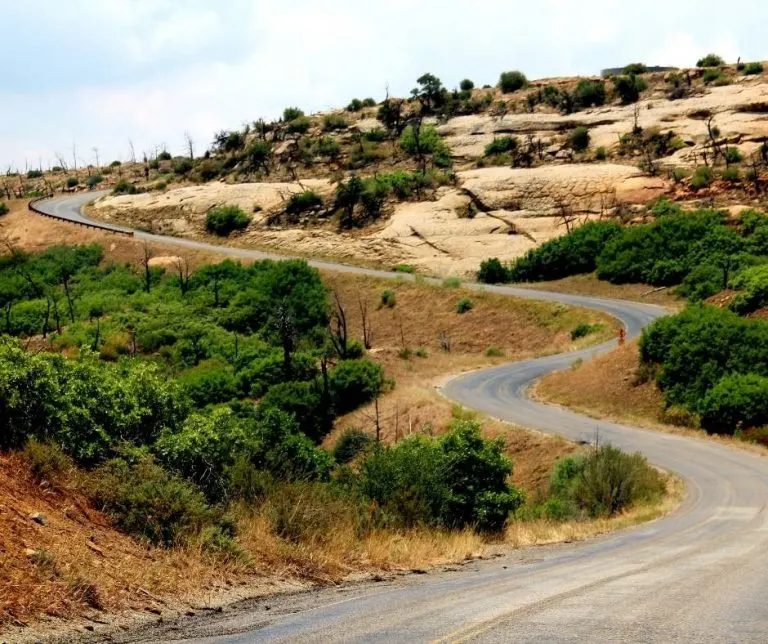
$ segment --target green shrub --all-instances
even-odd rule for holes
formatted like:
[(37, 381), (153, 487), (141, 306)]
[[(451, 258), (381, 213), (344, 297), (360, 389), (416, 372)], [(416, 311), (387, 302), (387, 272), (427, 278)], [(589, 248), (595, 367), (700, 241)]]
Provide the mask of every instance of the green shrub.
[(725, 152), (725, 158), (727, 163), (732, 164), (737, 164), (743, 161), (743, 156), (739, 149), (734, 147), (728, 147)]
[(519, 146), (519, 141), (517, 137), (509, 136), (503, 136), (499, 137), (494, 137), (493, 141), (485, 147), (485, 156), (490, 156), (497, 155), (509, 152), (513, 152), (517, 150)]
[(334, 138), (327, 136), (320, 138), (317, 144), (317, 151), (320, 156), (327, 157), (333, 159), (339, 156), (341, 152), (340, 146)]
[(172, 156), (168, 151), (164, 150), (157, 155), (157, 160), (160, 161), (170, 161), (172, 160)]
[(418, 131), (410, 124), (403, 132), (399, 140), (400, 147), (407, 155), (431, 161), (434, 165), (440, 168), (450, 167), (451, 162), (450, 150), (442, 139), (434, 126), (430, 125), (423, 125)]
[(664, 394), (666, 405), (681, 405), (692, 411), (699, 411), (701, 402), (708, 392), (727, 374), (755, 374), (768, 377), (768, 324), (759, 320), (744, 319), (729, 311), (701, 305), (692, 305), (678, 315), (658, 320), (644, 330), (640, 343), (641, 362), (648, 365), (660, 365), (657, 381)]
[(374, 441), (368, 434), (361, 430), (356, 428), (352, 428), (345, 431), (339, 438), (334, 448), (333, 455), (335, 461), (340, 464), (348, 464), (371, 447)]
[(708, 54), (702, 58), (697, 61), (696, 66), (700, 68), (707, 67), (719, 67), (725, 65), (725, 61), (719, 56), (715, 54)]
[(702, 76), (702, 80), (706, 85), (714, 84), (724, 78), (723, 72), (719, 69), (715, 68), (709, 68), (704, 71)]
[(233, 529), (222, 522), (220, 516), (208, 506), (204, 496), (190, 483), (165, 471), (148, 456), (143, 455), (136, 458), (123, 458), (113, 459), (93, 473), (90, 483), (90, 495), (94, 502), (101, 507), (120, 530), (153, 544), (168, 547), (187, 543), (207, 526), (224, 527), (231, 535)]
[(710, 433), (731, 434), (738, 430), (756, 428), (768, 425), (768, 377), (751, 374), (730, 374), (721, 379), (704, 397), (700, 406), (702, 427)]
[(393, 271), (400, 273), (412, 274), (416, 272), (416, 267), (412, 265), (408, 264), (398, 264), (393, 267)]
[[(271, 352), (267, 355), (252, 359), (240, 369), (237, 374), (238, 388), (241, 395), (261, 398), (271, 386), (279, 384), (285, 380), (284, 357), (283, 352)], [(305, 353), (296, 353), (291, 358), (291, 378), (296, 381), (313, 381), (318, 374), (315, 357)]]
[(194, 167), (194, 161), (187, 157), (177, 157), (173, 159), (172, 168), (175, 174), (180, 175), (185, 175), (189, 173)]
[(67, 178), (66, 183), (67, 188), (74, 188), (78, 186), (79, 185), (79, 181), (77, 177), (72, 177), (72, 176)]
[(704, 300), (718, 293), (722, 290), (723, 275), (721, 270), (717, 267), (710, 264), (704, 264), (693, 268), (683, 280), (680, 286), (676, 289), (676, 293), (687, 298), (692, 302), (696, 302)]
[(510, 270), (510, 280), (519, 282), (559, 279), (571, 275), (589, 273), (596, 269), (598, 256), (611, 241), (622, 233), (622, 229), (617, 223), (609, 221), (589, 222), (574, 230), (569, 234), (546, 242), (536, 249), (532, 249), (514, 263)]
[(598, 147), (595, 153), (595, 159), (599, 161), (603, 161), (607, 159), (607, 154), (606, 150), (603, 146), (599, 146), (601, 147)]
[(242, 210), (239, 206), (233, 205), (226, 205), (211, 209), (206, 216), (205, 222), (207, 231), (218, 236), (226, 236), (237, 230), (242, 230), (246, 228), (252, 219), (246, 214)]
[(348, 124), (345, 118), (339, 114), (328, 114), (323, 117), (323, 131), (332, 131), (343, 130), (347, 128)]
[(318, 194), (311, 190), (306, 190), (302, 192), (292, 194), (288, 202), (286, 209), (286, 213), (293, 215), (298, 215), (322, 207), (322, 199)]
[(501, 72), (498, 85), (503, 93), (511, 93), (519, 90), (526, 86), (528, 82), (526, 76), (522, 73), (518, 71), (507, 71), (502, 73)]
[(632, 63), (624, 67), (623, 72), (626, 75), (640, 75), (646, 73), (648, 70), (646, 65), (642, 63)]
[(575, 152), (583, 152), (589, 147), (590, 139), (589, 129), (583, 126), (578, 126), (570, 134), (568, 138), (569, 145)]
[(461, 81), (459, 86), (461, 91), (465, 92), (469, 92), (473, 90), (475, 86), (473, 81), (469, 79), (465, 79)]
[(457, 302), (456, 309), (457, 314), (463, 314), (473, 309), (474, 308), (474, 304), (471, 299), (465, 297), (461, 299)]
[(744, 75), (758, 75), (763, 73), (764, 69), (763, 64), (759, 62), (753, 62), (746, 64), (743, 70)]
[(722, 170), (721, 176), (722, 180), (731, 183), (738, 183), (741, 179), (741, 175), (740, 171), (738, 167), (728, 167)]
[(714, 179), (714, 174), (711, 168), (704, 166), (697, 166), (691, 179), (691, 187), (695, 190), (703, 189), (710, 186)]
[(43, 173), (42, 170), (29, 170), (27, 173), (27, 178), (30, 179), (35, 179), (43, 177)]
[(396, 296), (395, 292), (389, 289), (385, 289), (381, 294), (380, 299), (379, 308), (393, 308), (396, 304)]
[(369, 97), (364, 99), (363, 99), (362, 103), (363, 107), (369, 108), (370, 107), (375, 107), (377, 104), (374, 98)]
[(622, 104), (626, 105), (634, 103), (639, 100), (641, 92), (647, 88), (647, 83), (641, 77), (633, 75), (626, 75), (613, 78), (614, 90), (616, 94), (620, 99)]
[(0, 202), (0, 216), (7, 214), (8, 214), (9, 210), (9, 209), (8, 205), (4, 202)]
[(602, 325), (598, 324), (593, 325), (586, 323), (580, 323), (572, 330), (570, 336), (572, 341), (575, 341), (588, 335), (598, 332), (602, 329)]
[(296, 107), (286, 107), (283, 112), (283, 121), (288, 122), (304, 117), (305, 113), (300, 109)]
[[(118, 195), (122, 195), (126, 194), (130, 195), (135, 194), (139, 191), (136, 186), (126, 180), (120, 180), (113, 189), (113, 194)], [(70, 185), (70, 181), (68, 178), (67, 184)], [(74, 186), (69, 186), (72, 187), (79, 185), (75, 183)]]
[(55, 488), (67, 480), (69, 473), (74, 469), (74, 462), (56, 445), (49, 442), (40, 442), (33, 438), (26, 444), (20, 455), (28, 466), (31, 474), (36, 483), (41, 484), (45, 482)]
[(671, 171), (671, 177), (674, 181), (677, 184), (681, 183), (684, 179), (691, 175), (687, 168), (677, 167)]
[(229, 401), (236, 397), (237, 393), (236, 382), (232, 368), (220, 359), (215, 358), (203, 362), (182, 374), (179, 381), (187, 395), (196, 407), (203, 407), (209, 404), (215, 404)]
[(376, 127), (364, 133), (363, 138), (367, 141), (371, 142), (378, 143), (385, 141), (389, 136), (386, 130), (380, 127)]
[(95, 174), (88, 177), (87, 182), (87, 186), (90, 190), (94, 188), (104, 181), (102, 174)]
[(593, 81), (582, 78), (578, 84), (572, 95), (572, 100), (576, 109), (581, 109), (596, 106), (603, 106), (606, 100), (606, 94), (605, 83), (602, 81)]
[(504, 266), (498, 258), (490, 258), (482, 262), (478, 271), (478, 279), (481, 283), (492, 284), (506, 283), (510, 281), (510, 274), (509, 269)]
[(286, 126), (286, 131), (290, 134), (304, 134), (308, 131), (312, 123), (308, 117), (302, 116), (288, 122)]
[(363, 108), (363, 104), (361, 100), (357, 98), (353, 98), (350, 102), (346, 109), (352, 112), (358, 112)]
[(733, 287), (740, 292), (732, 302), (730, 306), (732, 310), (742, 315), (746, 315), (764, 307), (768, 306), (768, 264), (761, 264), (746, 268), (738, 273), (733, 280)]
[(497, 347), (489, 347), (486, 352), (486, 357), (493, 358), (504, 357), (505, 354), (503, 350)]
[(317, 443), (330, 431), (333, 417), (330, 406), (330, 400), (325, 400), (320, 387), (315, 382), (281, 382), (270, 387), (261, 402), (261, 407), (265, 409), (276, 409), (287, 413), (293, 416), (301, 432)]
[(335, 409), (338, 414), (343, 414), (353, 411), (363, 405), (374, 400), (383, 392), (385, 384), (383, 371), (380, 365), (366, 359), (341, 360), (336, 367), (330, 374), (329, 383)]
[(456, 421), (449, 432), (437, 440), (418, 435), (406, 439), (391, 448), (381, 447), (372, 451), (360, 464), (360, 488), (363, 495), (377, 503), (382, 509), (385, 521), (406, 527), (421, 524), (458, 528), (471, 526), (482, 532), (501, 532), (510, 514), (522, 505), (524, 495), (506, 482), (511, 470), (511, 464), (504, 454), (502, 441), (489, 441), (482, 438), (478, 424), (471, 421)]
[(609, 445), (592, 450), (586, 457), (568, 457), (558, 462), (550, 483), (550, 492), (554, 497), (574, 504), (593, 517), (612, 516), (637, 503), (656, 501), (664, 494), (665, 484), (663, 476), (648, 464), (645, 458), (638, 453), (631, 455)]

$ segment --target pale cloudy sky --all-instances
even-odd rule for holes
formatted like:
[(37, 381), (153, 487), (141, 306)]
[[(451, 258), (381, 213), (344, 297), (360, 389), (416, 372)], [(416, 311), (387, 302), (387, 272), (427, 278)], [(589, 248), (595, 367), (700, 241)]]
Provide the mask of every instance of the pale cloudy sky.
[(0, 165), (49, 164), (57, 151), (71, 160), (73, 142), (77, 143), (79, 163), (94, 161), (93, 147), (98, 147), (102, 161), (128, 158), (128, 140), (133, 139), (138, 153), (165, 144), (171, 152), (181, 152), (185, 129), (191, 132), (201, 153), (209, 144), (215, 130), (236, 127), (260, 117), (274, 118), (288, 105), (296, 105), (309, 112), (345, 105), (353, 96), (382, 99), (387, 83), (392, 94), (405, 94), (424, 71), (437, 74), (449, 88), (468, 76), (478, 85), (495, 83), (501, 70), (520, 69), (530, 77), (599, 73), (600, 69), (634, 61), (686, 67), (711, 50), (728, 59), (767, 59), (765, 27), (768, 22), (768, 1), (747, 0), (729, 5), (721, 0), (494, 0), (19, 0), (0, 0), (0, 15), (4, 27), (0, 47), (4, 67), (0, 83)]

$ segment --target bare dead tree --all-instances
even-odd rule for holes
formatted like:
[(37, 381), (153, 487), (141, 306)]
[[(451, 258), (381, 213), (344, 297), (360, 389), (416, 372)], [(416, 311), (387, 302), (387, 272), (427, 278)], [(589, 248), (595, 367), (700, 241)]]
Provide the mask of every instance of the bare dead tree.
[(442, 350), (447, 353), (451, 352), (451, 341), (449, 333), (445, 330), (441, 330), (439, 336), (439, 340)]
[(151, 268), (150, 261), (153, 257), (153, 251), (150, 245), (146, 241), (143, 245), (143, 252), (142, 265), (144, 269), (145, 287), (145, 291), (150, 294), (151, 291)]
[(73, 158), (73, 164), (74, 172), (77, 173), (77, 148), (76, 143), (73, 142), (72, 150)]
[(133, 141), (130, 138), (128, 142), (129, 146), (129, 158), (132, 164), (136, 164), (136, 156), (135, 149)]
[(557, 198), (555, 201), (556, 217), (557, 224), (566, 227), (566, 234), (570, 234), (572, 230), (578, 222), (579, 218), (574, 209), (572, 202), (564, 198)]
[(96, 166), (97, 170), (101, 168), (100, 163), (99, 151), (98, 147), (93, 147), (92, 149), (94, 153), (96, 164)]
[(362, 334), (362, 338), (365, 349), (369, 351), (372, 347), (373, 337), (372, 325), (370, 320), (367, 300), (364, 300), (358, 293), (358, 304), (361, 316)]
[(723, 154), (719, 140), (721, 133), (720, 129), (714, 123), (714, 115), (710, 115), (707, 120), (707, 129), (709, 141), (709, 144), (713, 154), (713, 166), (717, 161), (717, 157), (722, 156), (725, 160), (728, 166), (728, 162), (727, 155)]
[(342, 360), (348, 358), (348, 326), (346, 310), (336, 289), (332, 289), (333, 304), (333, 308), (328, 326), (329, 336), (332, 345), (335, 352)]
[(182, 297), (184, 297), (189, 290), (190, 278), (190, 266), (186, 259), (179, 257), (176, 261), (176, 269), (179, 280), (179, 286)]
[(185, 143), (188, 155), (191, 160), (194, 160), (194, 142), (191, 135), (189, 131), (185, 131), (184, 135)]

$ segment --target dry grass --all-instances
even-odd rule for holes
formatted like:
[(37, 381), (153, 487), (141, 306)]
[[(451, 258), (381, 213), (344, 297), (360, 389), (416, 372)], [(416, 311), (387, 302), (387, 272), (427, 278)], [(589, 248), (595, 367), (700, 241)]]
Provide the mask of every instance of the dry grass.
[(674, 294), (674, 289), (668, 288), (659, 289), (652, 286), (641, 284), (628, 284), (616, 285), (606, 281), (600, 280), (593, 274), (572, 276), (558, 280), (518, 285), (527, 288), (608, 298), (629, 300), (649, 304), (654, 304), (675, 310), (682, 309), (687, 302)]
[[(130, 538), (115, 531), (105, 516), (92, 508), (71, 481), (52, 487), (35, 483), (30, 475), (28, 466), (17, 457), (0, 456), (0, 620), (0, 624), (24, 625), (40, 615), (70, 617), (97, 609), (118, 610), (141, 610), (157, 605), (151, 595), (177, 596), (222, 586), (232, 577), (231, 572), (192, 549), (163, 550), (145, 548)], [(29, 518), (34, 512), (45, 516), (46, 525), (40, 525)]]

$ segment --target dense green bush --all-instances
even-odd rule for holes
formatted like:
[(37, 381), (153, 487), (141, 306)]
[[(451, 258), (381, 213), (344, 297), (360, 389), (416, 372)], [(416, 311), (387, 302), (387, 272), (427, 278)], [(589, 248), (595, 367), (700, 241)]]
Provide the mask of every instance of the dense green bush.
[(292, 415), (298, 424), (300, 431), (312, 439), (319, 442), (331, 430), (332, 415), (330, 398), (324, 398), (321, 386), (315, 382), (292, 382), (278, 383), (269, 388), (261, 403), (261, 407), (276, 409)]
[(203, 362), (182, 374), (178, 379), (186, 394), (196, 407), (203, 407), (208, 404), (215, 404), (229, 401), (237, 397), (237, 387), (232, 367), (221, 359), (213, 358)]
[(459, 314), (463, 314), (473, 309), (474, 308), (474, 304), (470, 298), (464, 298), (460, 299), (457, 303), (456, 308), (456, 312)]
[(311, 190), (306, 190), (302, 192), (292, 194), (286, 207), (286, 213), (294, 215), (298, 215), (321, 207), (323, 203), (321, 198), (318, 194)]
[(590, 140), (590, 136), (588, 128), (584, 126), (578, 126), (569, 134), (568, 141), (570, 147), (576, 152), (584, 152), (589, 146)]
[(762, 264), (746, 268), (737, 274), (733, 281), (733, 287), (740, 292), (730, 305), (732, 310), (742, 315), (746, 315), (764, 307), (768, 306), (768, 264)]
[(323, 117), (323, 129), (326, 131), (334, 131), (346, 129), (349, 126), (346, 120), (341, 114), (328, 114)]
[(341, 360), (330, 375), (330, 388), (336, 412), (342, 414), (352, 411), (376, 398), (383, 392), (385, 385), (384, 375), (381, 366), (367, 359), (358, 360)]
[(221, 515), (209, 507), (204, 496), (190, 483), (165, 471), (147, 455), (132, 455), (127, 458), (120, 458), (109, 461), (92, 475), (89, 490), (91, 498), (98, 504), (122, 531), (157, 545), (171, 546), (184, 544), (210, 526), (220, 529), (223, 535), (231, 537), (233, 533), (232, 525), (222, 521)]
[(623, 72), (626, 75), (640, 75), (646, 73), (648, 70), (646, 65), (642, 63), (632, 63), (624, 67)]
[(500, 137), (494, 137), (493, 141), (485, 147), (485, 156), (491, 156), (511, 152), (513, 152), (519, 148), (519, 141), (517, 137), (511, 136), (502, 136)]
[(495, 284), (510, 282), (510, 273), (508, 268), (504, 266), (498, 258), (490, 258), (481, 262), (478, 272), (478, 280), (483, 283), (490, 284)]
[(755, 374), (768, 377), (768, 324), (759, 320), (744, 319), (729, 311), (709, 306), (690, 306), (680, 314), (656, 321), (644, 331), (640, 341), (641, 360), (645, 364), (661, 366), (657, 382), (663, 391), (667, 405), (681, 405), (694, 412), (701, 412), (701, 402), (709, 391), (727, 374)]
[(528, 252), (514, 263), (510, 271), (511, 280), (521, 282), (559, 279), (570, 275), (593, 272), (596, 268), (597, 258), (610, 241), (622, 234), (622, 229), (617, 223), (609, 221), (587, 222), (569, 234), (546, 242), (539, 247)]
[(177, 157), (173, 159), (172, 168), (175, 174), (180, 175), (185, 175), (194, 169), (194, 161), (188, 157)]
[(305, 112), (297, 107), (286, 107), (283, 112), (283, 119), (285, 122), (289, 122), (305, 116)]
[(95, 174), (88, 177), (86, 184), (89, 189), (93, 189), (104, 181), (102, 174)]
[(632, 104), (639, 100), (641, 92), (647, 88), (647, 83), (640, 76), (632, 75), (626, 75), (613, 78), (614, 90), (616, 94), (624, 105)]
[(475, 86), (473, 81), (469, 79), (465, 79), (461, 81), (459, 86), (461, 91), (466, 92), (473, 90)]
[(614, 516), (636, 503), (657, 501), (663, 494), (665, 489), (664, 477), (651, 466), (641, 454), (626, 454), (613, 446), (607, 445), (590, 451), (586, 456), (566, 457), (557, 463), (550, 482), (550, 492), (553, 498), (561, 502), (556, 512), (567, 516), (571, 512), (564, 508), (579, 508), (591, 517)]
[(409, 124), (403, 132), (399, 140), (399, 145), (405, 153), (422, 161), (425, 171), (427, 162), (431, 161), (436, 166), (440, 168), (450, 167), (451, 163), (450, 150), (438, 133), (435, 127), (431, 125), (422, 125), (418, 130)]
[(503, 93), (512, 93), (526, 86), (528, 81), (525, 75), (519, 71), (507, 71), (502, 73), (501, 72), (498, 85)]
[(363, 104), (361, 100), (357, 98), (353, 98), (350, 102), (346, 109), (352, 112), (358, 112), (363, 108)]
[(396, 304), (396, 296), (395, 292), (389, 289), (385, 289), (381, 294), (380, 299), (379, 308), (393, 308)]
[(737, 430), (768, 426), (768, 377), (750, 374), (731, 374), (724, 377), (711, 389), (707, 392), (700, 404), (701, 420), (701, 427), (712, 433), (732, 434)]
[(697, 61), (696, 66), (700, 68), (711, 67), (719, 67), (725, 65), (725, 61), (719, 56), (715, 54), (708, 54)]
[(759, 62), (750, 62), (752, 63), (747, 63), (743, 71), (744, 75), (758, 75), (763, 73), (764, 69), (763, 64)]
[(727, 147), (725, 153), (725, 159), (727, 163), (732, 164), (738, 164), (743, 160), (743, 156), (739, 149), (734, 147)]
[[(123, 195), (127, 194), (129, 195), (136, 194), (138, 191), (137, 187), (132, 183), (124, 179), (117, 182), (113, 189), (113, 194), (118, 195)], [(70, 179), (66, 180), (69, 187), (74, 187), (78, 185), (77, 179), (71, 178), (75, 180), (74, 186), (70, 186)]]
[(676, 289), (676, 293), (686, 298), (692, 302), (698, 302), (706, 299), (720, 292), (723, 286), (723, 278), (722, 271), (717, 267), (711, 264), (704, 264), (693, 268), (683, 280), (680, 286)]
[(0, 202), (0, 216), (7, 214), (8, 214), (9, 210), (9, 209), (8, 205), (4, 202)]
[(286, 131), (290, 134), (304, 134), (308, 131), (312, 124), (312, 121), (308, 117), (302, 116), (288, 122), (286, 126)]
[(211, 209), (206, 216), (205, 224), (207, 231), (219, 236), (226, 236), (237, 230), (242, 230), (246, 228), (252, 219), (246, 214), (242, 210), (239, 206), (233, 205), (226, 205)]
[(522, 505), (523, 494), (506, 483), (511, 470), (511, 463), (503, 453), (503, 442), (483, 440), (476, 422), (462, 421), (455, 423), (451, 431), (437, 440), (418, 435), (407, 439), (392, 447), (380, 447), (372, 451), (361, 463), (359, 484), (361, 492), (379, 505), (386, 521), (398, 525), (410, 526), (421, 524), (457, 527), (473, 526), (480, 531), (497, 532), (502, 530), (509, 515)]
[(714, 174), (711, 168), (704, 166), (698, 166), (695, 170), (691, 180), (691, 187), (696, 190), (702, 189), (710, 186), (714, 179)]
[(572, 329), (570, 336), (572, 341), (575, 341), (593, 333), (597, 332), (603, 329), (601, 324), (595, 324), (581, 323)]
[(583, 109), (585, 108), (604, 105), (606, 98), (605, 82), (601, 81), (593, 81), (586, 79), (581, 79), (572, 94), (572, 100), (576, 109)]
[(352, 428), (345, 431), (339, 438), (334, 448), (333, 455), (335, 461), (340, 464), (346, 464), (351, 462), (361, 454), (365, 453), (373, 444), (373, 439), (366, 433), (360, 429)]

